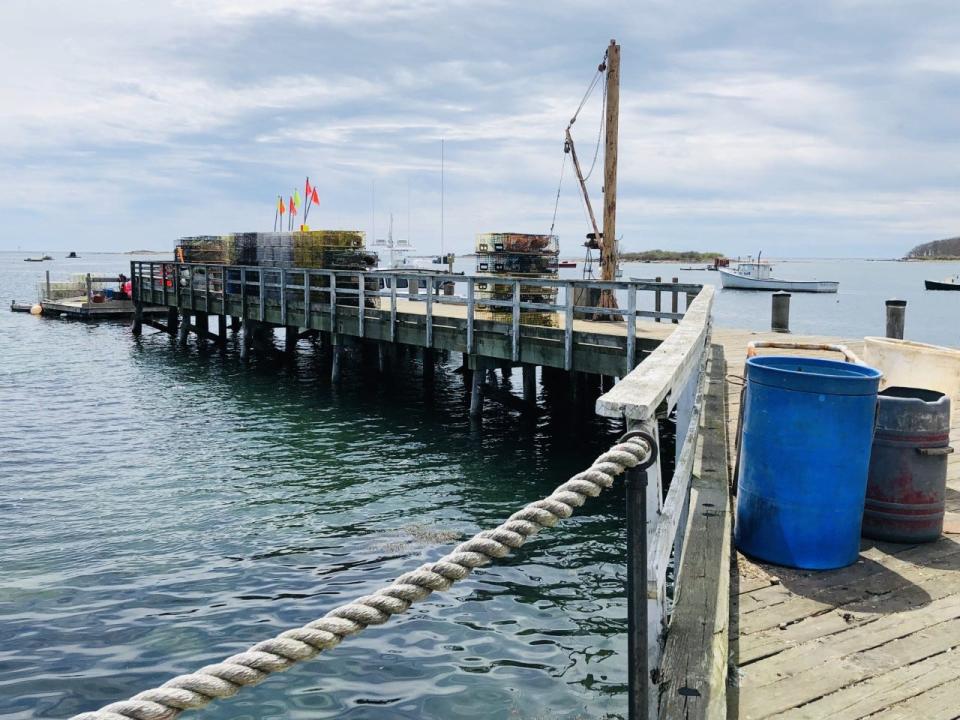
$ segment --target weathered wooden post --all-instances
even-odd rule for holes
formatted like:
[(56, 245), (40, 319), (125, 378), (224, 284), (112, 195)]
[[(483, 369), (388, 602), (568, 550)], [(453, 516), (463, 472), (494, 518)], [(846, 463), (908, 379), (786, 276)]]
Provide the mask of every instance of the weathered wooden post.
[(85, 279), (86, 289), (87, 303), (92, 303), (93, 296), (91, 274), (87, 272)]
[(45, 278), (45, 288), (46, 290), (45, 299), (51, 299), (51, 288), (50, 271), (46, 269)]
[(218, 316), (218, 339), (220, 343), (224, 345), (226, 344), (227, 325), (227, 316), (222, 314)]
[(201, 347), (205, 346), (209, 330), (209, 316), (207, 312), (194, 312), (194, 328), (197, 339), (198, 346)]
[(171, 336), (175, 337), (178, 331), (179, 323), (179, 313), (177, 307), (169, 307), (167, 311), (167, 328), (168, 332)]
[[(143, 316), (143, 304), (142, 297), (141, 278), (131, 275), (131, 287), (134, 300), (134, 315), (131, 328), (133, 336), (139, 336), (142, 334)], [(90, 281), (88, 276), (88, 287)]]
[(331, 376), (331, 382), (336, 383), (340, 382), (341, 372), (341, 366), (343, 346), (339, 334), (335, 332), (331, 334), (332, 355)]
[(382, 375), (386, 372), (388, 364), (388, 353), (387, 344), (381, 341), (377, 343), (378, 353), (378, 370)]
[(627, 590), (628, 606), (628, 720), (644, 720), (649, 717), (648, 712), (650, 701), (648, 696), (649, 682), (647, 580), (647, 489), (648, 479), (646, 470), (628, 469), (626, 475)]
[(231, 316), (230, 321), (230, 330), (233, 332), (237, 332), (241, 327), (241, 320), (239, 316)]
[(435, 374), (435, 361), (434, 350), (428, 347), (422, 348), (422, 361), (424, 378), (429, 381), (433, 381)]
[[(661, 290), (658, 288), (655, 292), (655, 309), (656, 313), (661, 313)], [(661, 283), (663, 279), (659, 276), (655, 277), (655, 283)], [(661, 322), (661, 319), (658, 315), (655, 319), (656, 322)]]
[(535, 405), (537, 396), (536, 379), (536, 366), (525, 364), (522, 366), (523, 382), (523, 401), (529, 405)]
[(191, 314), (183, 311), (178, 330), (178, 342), (184, 346), (188, 340), (188, 335), (191, 323)]
[(240, 340), (240, 357), (242, 361), (248, 360), (251, 346), (253, 342), (253, 323), (255, 322), (248, 319), (244, 319), (241, 327)]
[(485, 372), (481, 367), (475, 367), (471, 379), (471, 394), (469, 414), (471, 418), (480, 418), (482, 414), (483, 387)]
[(299, 338), (299, 329), (295, 326), (285, 326), (285, 338), (284, 349), (287, 354), (291, 354), (295, 352)]
[[(671, 294), (671, 310), (674, 314), (678, 313), (678, 291), (674, 288)], [(676, 285), (679, 281), (679, 277), (673, 277), (672, 282)], [(679, 320), (675, 318), (672, 321), (673, 324), (678, 324)]]
[(905, 327), (905, 311), (907, 300), (890, 299), (885, 302), (886, 308), (886, 337), (894, 339), (903, 339)]
[(790, 302), (791, 294), (783, 291), (776, 291), (772, 296), (771, 330), (774, 332), (785, 333), (789, 333), (789, 320)]

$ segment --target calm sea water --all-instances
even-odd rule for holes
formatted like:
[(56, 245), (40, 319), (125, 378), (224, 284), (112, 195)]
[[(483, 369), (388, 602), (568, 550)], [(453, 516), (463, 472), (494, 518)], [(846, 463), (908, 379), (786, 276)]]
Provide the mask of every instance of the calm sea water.
[[(88, 324), (9, 313), (4, 307), (0, 316), (0, 718), (65, 717), (122, 698), (233, 653), (382, 586), (398, 575), (448, 551), (455, 540), (495, 524), (588, 464), (615, 436), (615, 428), (604, 422), (544, 418), (532, 427), (490, 404), (481, 431), (469, 425), (463, 381), (450, 368), (438, 371), (431, 391), (418, 365), (398, 368), (386, 379), (350, 364), (339, 387), (330, 387), (329, 368), (306, 341), (292, 366), (255, 361), (244, 367), (235, 353), (174, 348), (169, 338), (150, 330), (136, 341), (123, 324)], [(624, 717), (626, 686), (623, 497), (615, 490), (502, 564), (482, 571), (393, 621), (348, 640), (334, 651), (196, 715), (209, 720), (269, 718), (567, 718)], [(5, 254), (0, 261), (0, 299), (32, 299), (41, 268)], [(54, 272), (123, 271), (130, 258), (104, 255), (44, 264)]]
[[(235, 353), (176, 348), (166, 336), (149, 331), (135, 340), (123, 324), (83, 324), (1, 311), (0, 319), (0, 718), (65, 717), (121, 698), (234, 652), (379, 587), (408, 569), (444, 553), (459, 538), (495, 524), (526, 502), (547, 493), (610, 444), (617, 429), (601, 420), (571, 422), (569, 413), (547, 414), (533, 426), (490, 404), (481, 430), (467, 422), (463, 382), (450, 368), (439, 370), (431, 390), (418, 364), (407, 362), (383, 379), (353, 358), (339, 387), (329, 385), (329, 367), (306, 341), (294, 362), (286, 366), (255, 359), (245, 367)], [(626, 690), (623, 496), (614, 490), (561, 527), (541, 535), (512, 558), (419, 605), (409, 614), (348, 640), (332, 652), (199, 714), (200, 718), (612, 718), (625, 716)], [(883, 333), (884, 298), (908, 299), (907, 335), (912, 339), (957, 345), (960, 293), (923, 293), (922, 279), (957, 273), (957, 265), (820, 261), (782, 263), (777, 275), (841, 280), (838, 296), (793, 295), (792, 325), (796, 331), (852, 336)], [(115, 272), (127, 269), (130, 257), (102, 254), (32, 266), (18, 254), (0, 254), (0, 300), (33, 300), (41, 273)], [(722, 291), (715, 310), (718, 325), (765, 329), (769, 323), (769, 295)], [(631, 265), (625, 276), (677, 276), (686, 281), (717, 281), (715, 273), (681, 271), (670, 265)], [(542, 389), (544, 407), (555, 407)]]

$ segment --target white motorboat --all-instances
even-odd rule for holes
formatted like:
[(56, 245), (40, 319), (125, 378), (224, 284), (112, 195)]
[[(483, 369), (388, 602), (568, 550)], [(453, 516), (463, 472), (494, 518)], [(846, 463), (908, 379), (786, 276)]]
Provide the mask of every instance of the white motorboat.
[(722, 267), (718, 269), (721, 277), (722, 287), (736, 289), (770, 291), (810, 292), (819, 293), (836, 293), (840, 283), (836, 281), (814, 280), (785, 280), (772, 277), (772, 266), (766, 262), (758, 260), (740, 261), (733, 270)]

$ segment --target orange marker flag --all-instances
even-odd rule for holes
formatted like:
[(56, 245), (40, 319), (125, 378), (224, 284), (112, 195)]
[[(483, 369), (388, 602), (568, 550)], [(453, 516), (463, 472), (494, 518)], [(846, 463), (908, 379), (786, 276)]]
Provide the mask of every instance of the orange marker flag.
[(293, 197), (291, 197), (289, 203), (289, 211), (291, 215), (296, 215), (297, 213), (297, 208)]
[(282, 197), (278, 199), (278, 208), (280, 215), (283, 215), (286, 211), (286, 210)]

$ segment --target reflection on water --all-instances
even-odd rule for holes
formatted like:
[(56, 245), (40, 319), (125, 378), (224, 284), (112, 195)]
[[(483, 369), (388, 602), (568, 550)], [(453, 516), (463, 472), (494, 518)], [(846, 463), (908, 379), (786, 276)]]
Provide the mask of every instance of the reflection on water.
[[(63, 717), (122, 698), (324, 614), (331, 607), (379, 588), (406, 570), (444, 554), (457, 539), (499, 522), (527, 501), (547, 493), (609, 445), (618, 428), (596, 419), (571, 422), (569, 407), (556, 408), (531, 422), (489, 404), (479, 430), (466, 417), (466, 391), (452, 359), (428, 382), (417, 359), (406, 357), (384, 378), (352, 353), (340, 387), (330, 387), (328, 365), (310, 341), (301, 341), (298, 356), (286, 365), (258, 358), (244, 367), (234, 351), (179, 349), (165, 336), (151, 331), (135, 341), (122, 324), (85, 324), (1, 313), (0, 436), (5, 450), (0, 483), (0, 714), (2, 718)], [(533, 718), (622, 717), (626, 685), (623, 496), (615, 491), (593, 502), (580, 515), (529, 542), (520, 552), (389, 622), (350, 639), (330, 653), (196, 715), (205, 718)], [(0, 263), (2, 290), (27, 298), (29, 276), (6, 257)]]

